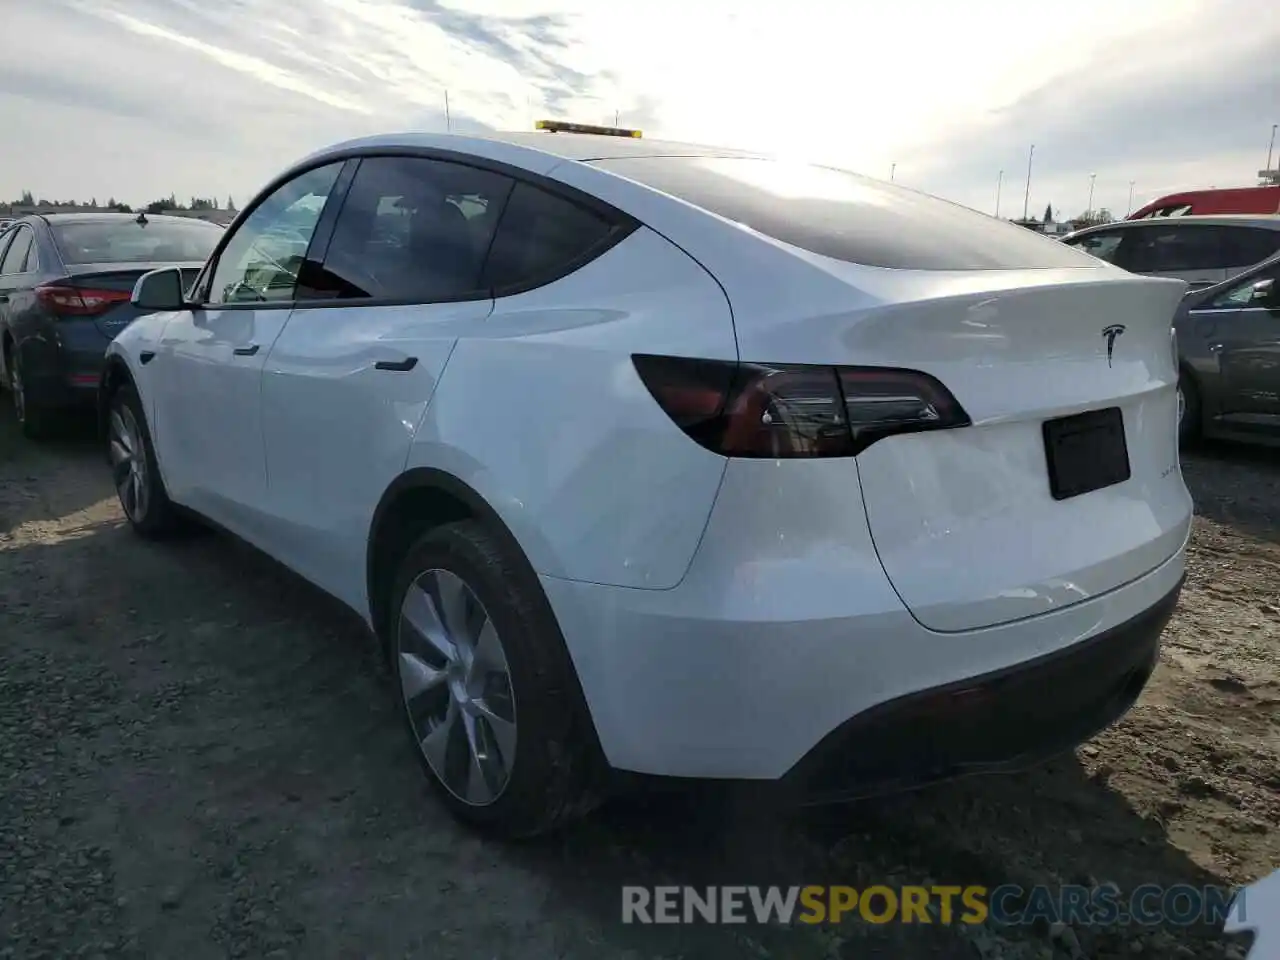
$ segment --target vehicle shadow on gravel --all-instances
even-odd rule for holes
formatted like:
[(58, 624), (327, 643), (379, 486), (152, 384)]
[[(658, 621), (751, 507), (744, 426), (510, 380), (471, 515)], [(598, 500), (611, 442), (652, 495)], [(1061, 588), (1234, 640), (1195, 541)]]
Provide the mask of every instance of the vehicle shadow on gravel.
[[(1048, 957), (1048, 930), (1005, 930), (999, 936), (936, 924), (871, 924), (850, 918), (837, 927), (638, 926), (621, 924), (622, 885), (1016, 884), (1210, 884), (1214, 879), (1173, 845), (1155, 811), (1139, 811), (1110, 786), (1106, 737), (1037, 770), (1015, 776), (977, 778), (902, 797), (805, 813), (778, 810), (753, 791), (648, 788), (616, 801), (565, 834), (513, 847), (482, 840), (453, 823), (427, 791), (366, 632), (354, 614), (261, 554), (228, 538), (213, 536), (157, 545), (133, 537), (113, 508), (46, 541), (0, 546), (1, 743), (14, 767), (0, 820), (0, 877), (0, 923), (63, 956), (102, 939), (135, 944), (134, 956), (216, 956), (486, 956), (777, 958)], [(1219, 945), (1202, 930), (1129, 930), (1059, 932), (1061, 957), (1146, 956), (1218, 956)], [(71, 904), (75, 919), (49, 913), (54, 902)]]
[[(7, 396), (0, 392), (0, 481), (8, 480), (0, 490), (0, 535), (26, 521), (53, 515), (65, 515), (92, 505), (111, 493), (109, 468), (104, 459), (93, 416), (88, 414), (67, 417), (47, 439), (36, 442), (22, 436)], [(71, 482), (58, 482), (70, 474), (81, 474), (88, 463), (100, 470), (104, 483), (81, 482), (78, 476)]]
[[(514, 853), (557, 882), (564, 899), (592, 910), (619, 942), (661, 955), (742, 956), (741, 944), (720, 954), (712, 949), (728, 929), (621, 925), (622, 886), (847, 885), (862, 889), (872, 885), (1034, 886), (1116, 884), (1125, 894), (1141, 884), (1206, 886), (1216, 879), (1173, 846), (1157, 816), (1144, 816), (1108, 787), (1106, 763), (1091, 768), (1071, 755), (1019, 775), (971, 778), (908, 795), (810, 811), (777, 811), (750, 790), (727, 794), (707, 788), (665, 789), (620, 799), (558, 842)], [(1052, 941), (1046, 923), (996, 931), (1003, 946), (996, 949), (983, 934), (956, 926), (868, 923), (853, 914), (837, 927), (781, 930), (751, 926), (737, 928), (771, 956), (799, 957), (1034, 956)], [(1178, 944), (1189, 946), (1196, 956), (1214, 956), (1223, 946), (1219, 933), (1204, 926), (1168, 929), (1076, 928), (1070, 935), (1088, 957), (1131, 956), (1142, 950), (1173, 957)]]

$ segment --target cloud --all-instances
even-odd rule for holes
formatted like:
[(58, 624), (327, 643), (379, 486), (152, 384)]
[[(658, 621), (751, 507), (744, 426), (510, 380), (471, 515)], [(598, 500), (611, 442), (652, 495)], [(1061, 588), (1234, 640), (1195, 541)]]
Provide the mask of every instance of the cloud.
[(1192, 44), (1182, 30), (1154, 29), (1139, 43), (1108, 44), (1066, 77), (1031, 90), (1009, 105), (954, 130), (930, 146), (922, 161), (911, 163), (899, 172), (926, 182), (934, 189), (985, 210), (992, 209), (999, 170), (1005, 174), (1004, 214), (1021, 215), (1029, 147), (1035, 142), (1029, 210), (1038, 215), (1049, 202), (1070, 217), (1087, 208), (1090, 175), (1096, 174), (1094, 205), (1125, 213), (1130, 180), (1135, 182), (1134, 207), (1164, 194), (1199, 187), (1251, 184), (1264, 159), (1268, 128), (1280, 112), (1280, 19), (1246, 17), (1248, 4), (1227, 4), (1222, 13), (1234, 6), (1241, 17), (1224, 16), (1229, 24), (1254, 23), (1255, 28), (1198, 34)]
[[(308, 97), (328, 107), (360, 113), (369, 113), (368, 108), (358, 101), (330, 93), (321, 86), (308, 82), (296, 73), (273, 64), (263, 59), (220, 47), (164, 28), (117, 11), (107, 11), (106, 15), (133, 33), (173, 46), (194, 51), (227, 68), (242, 73), (259, 82)], [(296, 61), (303, 58), (303, 53), (286, 49)], [(323, 62), (317, 64), (314, 58), (307, 57), (311, 63), (324, 68)]]
[[(1270, 54), (1280, 41), (1272, 0), (1130, 0), (1117, 4), (1042, 5), (1009, 0), (875, 2), (672, 0), (620, 5), (609, 0), (315, 0), (293, 5), (261, 0), (0, 0), (9, 44), (0, 67), (0, 110), (5, 118), (5, 149), (0, 152), (0, 197), (28, 189), (47, 196), (117, 196), (135, 202), (170, 193), (246, 197), (284, 166), (327, 143), (378, 131), (526, 129), (541, 115), (634, 125), (653, 135), (801, 154), (884, 177), (894, 163), (899, 181), (989, 210), (1003, 169), (1003, 213), (1021, 213), (1027, 145), (1037, 144), (1029, 208), (1039, 213), (1047, 201), (1076, 214), (1086, 206), (1090, 174), (1097, 173), (1094, 205), (1124, 209), (1131, 179), (1141, 199), (1160, 189), (1248, 183), (1262, 162), (1268, 129), (1280, 113), (1280, 67)], [(57, 37), (57, 56), (38, 40)]]

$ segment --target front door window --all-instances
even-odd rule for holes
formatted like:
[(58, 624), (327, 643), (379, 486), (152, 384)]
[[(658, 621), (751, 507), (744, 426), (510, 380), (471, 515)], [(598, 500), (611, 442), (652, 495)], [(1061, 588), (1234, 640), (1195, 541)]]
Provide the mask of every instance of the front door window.
[(326, 202), (342, 167), (340, 162), (312, 169), (284, 185), (255, 208), (237, 228), (220, 255), (209, 284), (206, 301), (208, 305), (289, 301), (294, 299), (296, 282), (310, 242)]

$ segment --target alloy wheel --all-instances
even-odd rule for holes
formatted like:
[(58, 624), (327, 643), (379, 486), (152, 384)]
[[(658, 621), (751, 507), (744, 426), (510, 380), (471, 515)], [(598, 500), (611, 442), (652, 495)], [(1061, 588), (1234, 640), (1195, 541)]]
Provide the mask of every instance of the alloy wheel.
[(126, 404), (111, 411), (109, 423), (109, 449), (114, 481), (122, 507), (131, 520), (138, 522), (146, 517), (150, 494), (148, 482), (148, 470), (142, 433), (133, 412)]
[(423, 756), (440, 783), (460, 801), (473, 806), (487, 806), (499, 799), (509, 782), (517, 743), (516, 711), (507, 659), (495, 623), (466, 582), (449, 570), (433, 569), (421, 573), (408, 588), (401, 606), (397, 630), (398, 671), (407, 715)]

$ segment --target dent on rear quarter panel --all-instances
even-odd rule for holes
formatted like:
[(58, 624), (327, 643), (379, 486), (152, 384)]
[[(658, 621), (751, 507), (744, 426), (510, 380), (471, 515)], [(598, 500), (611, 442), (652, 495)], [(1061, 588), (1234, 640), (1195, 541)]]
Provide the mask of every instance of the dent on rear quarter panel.
[(406, 467), (432, 466), (457, 476), (480, 494), (510, 527), (538, 574), (628, 587), (664, 589), (677, 585), (687, 570), (706, 525), (727, 462), (688, 439), (660, 409), (634, 371), (631, 354), (645, 352), (734, 360), (736, 355), (731, 316), (721, 288), (695, 261), (652, 231), (642, 228), (578, 271), (550, 285), (496, 301), (493, 314), (458, 342), (414, 441)]

